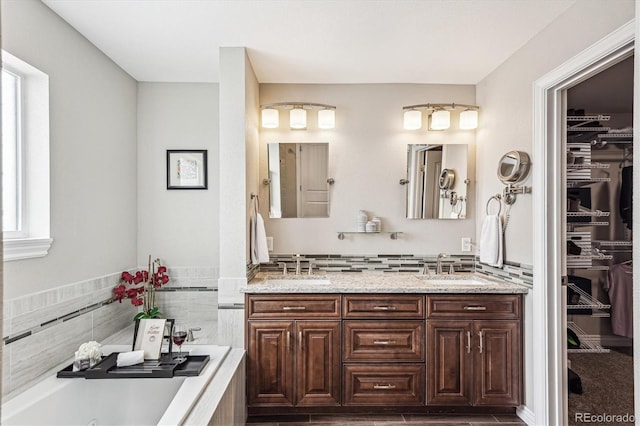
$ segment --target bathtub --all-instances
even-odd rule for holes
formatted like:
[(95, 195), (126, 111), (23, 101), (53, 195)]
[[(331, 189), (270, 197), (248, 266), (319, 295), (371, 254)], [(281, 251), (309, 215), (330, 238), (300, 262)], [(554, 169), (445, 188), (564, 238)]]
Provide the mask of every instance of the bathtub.
[[(185, 345), (183, 350), (195, 355), (210, 354), (210, 361), (198, 377), (185, 377), (142, 379), (103, 379), (89, 380), (81, 378), (57, 378), (53, 375), (45, 379), (2, 405), (2, 425), (82, 425), (86, 426), (113, 425), (177, 425), (183, 423), (208, 387), (217, 387), (215, 380), (216, 373), (224, 364), (230, 349), (226, 346), (195, 345), (190, 347)], [(130, 346), (113, 345), (102, 348), (105, 355), (112, 352), (130, 350)]]

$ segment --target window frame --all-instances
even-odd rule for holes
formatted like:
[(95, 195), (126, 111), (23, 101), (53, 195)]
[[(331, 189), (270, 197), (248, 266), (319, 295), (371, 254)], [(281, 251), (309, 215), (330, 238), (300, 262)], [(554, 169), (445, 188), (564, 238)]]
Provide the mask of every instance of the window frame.
[(18, 158), (20, 166), (19, 176), (21, 181), (19, 191), (20, 203), (21, 231), (2, 232), (3, 246), (3, 261), (9, 261), (43, 257), (47, 255), (53, 242), (50, 233), (50, 172), (49, 104), (49, 78), (47, 74), (2, 49), (2, 68), (20, 77), (20, 106), (19, 134), (20, 154)]

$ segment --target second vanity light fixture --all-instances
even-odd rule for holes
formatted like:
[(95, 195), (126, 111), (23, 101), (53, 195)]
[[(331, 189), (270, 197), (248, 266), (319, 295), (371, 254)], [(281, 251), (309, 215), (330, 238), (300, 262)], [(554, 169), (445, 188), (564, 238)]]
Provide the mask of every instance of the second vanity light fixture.
[(425, 110), (430, 113), (429, 118), (429, 130), (447, 130), (450, 126), (450, 111), (461, 110), (459, 117), (459, 129), (468, 130), (476, 129), (478, 125), (478, 113), (479, 107), (474, 105), (459, 104), (451, 103), (447, 104), (443, 103), (429, 103), (425, 104), (412, 105), (403, 107), (404, 115), (404, 128), (407, 130), (417, 130), (422, 128), (422, 111)]
[(301, 102), (280, 102), (276, 103), (264, 104), (260, 106), (261, 110), (261, 120), (263, 128), (279, 128), (279, 109), (290, 110), (289, 117), (289, 125), (291, 129), (300, 130), (307, 128), (307, 110), (318, 109), (318, 118), (317, 122), (320, 129), (331, 129), (335, 128), (335, 106), (317, 103)]

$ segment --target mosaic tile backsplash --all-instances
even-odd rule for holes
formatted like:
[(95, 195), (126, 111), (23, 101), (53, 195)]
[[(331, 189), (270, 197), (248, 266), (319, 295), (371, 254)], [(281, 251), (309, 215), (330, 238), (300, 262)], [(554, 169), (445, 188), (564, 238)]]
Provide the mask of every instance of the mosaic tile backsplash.
[[(330, 272), (352, 272), (375, 271), (391, 273), (398, 272), (410, 272), (421, 273), (425, 263), (433, 274), (436, 269), (437, 255), (385, 254), (369, 255), (301, 254), (301, 266), (303, 271), (307, 271), (310, 263), (314, 270)], [(471, 255), (451, 255), (442, 260), (443, 271), (448, 272), (450, 265), (453, 265), (455, 273), (476, 272), (522, 285), (532, 286), (533, 282), (532, 266), (511, 262), (506, 262), (502, 269), (479, 263), (478, 257)], [(295, 271), (296, 259), (294, 254), (271, 254), (269, 263), (261, 264), (259, 268), (248, 264), (248, 280), (252, 279), (258, 271), (267, 272), (279, 272), (283, 270), (282, 263), (286, 264), (288, 271)]]

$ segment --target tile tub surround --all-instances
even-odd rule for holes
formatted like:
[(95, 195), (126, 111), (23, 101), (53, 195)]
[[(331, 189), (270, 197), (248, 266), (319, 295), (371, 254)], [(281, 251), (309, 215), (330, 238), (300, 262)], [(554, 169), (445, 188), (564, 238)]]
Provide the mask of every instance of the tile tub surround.
[[(170, 425), (181, 424), (206, 424), (218, 409), (218, 404), (211, 404), (212, 400), (220, 401), (229, 384), (229, 379), (223, 376), (235, 375), (240, 365), (238, 361), (244, 357), (243, 350), (231, 350), (227, 347), (202, 345), (186, 346), (183, 348), (193, 354), (207, 354), (212, 358), (199, 376), (186, 378), (158, 379), (152, 383), (144, 379), (96, 380), (74, 379), (59, 379), (52, 373), (39, 384), (3, 404), (3, 424), (21, 423), (54, 424), (90, 424), (93, 417), (101, 424), (143, 424), (146, 418), (157, 418), (154, 423)], [(168, 385), (174, 388), (178, 385), (176, 396), (170, 396), (165, 404), (153, 404), (153, 400), (142, 403), (142, 407), (148, 410), (155, 410), (157, 414), (140, 412), (140, 404), (127, 406), (128, 397), (123, 401), (121, 384), (125, 384), (129, 394), (138, 394), (140, 398), (144, 397), (131, 386)], [(60, 405), (70, 401), (77, 401), (79, 405), (77, 410), (59, 410)], [(83, 401), (81, 395), (92, 395), (98, 393), (102, 404), (91, 404), (89, 400)], [(127, 350), (131, 348), (127, 346), (104, 346), (103, 353)], [(110, 411), (116, 406), (120, 408), (115, 415)], [(200, 407), (201, 403), (200, 399), (204, 399), (205, 407)], [(65, 393), (74, 392), (74, 388), (76, 393), (66, 397)], [(238, 401), (244, 406), (244, 400)]]
[[(490, 278), (485, 275), (473, 274), (464, 274), (469, 278), (476, 278), (476, 282), (472, 280), (464, 283), (447, 280), (428, 280), (421, 278), (416, 273), (398, 273), (368, 272), (354, 273), (328, 272), (313, 276), (302, 284), (298, 280), (309, 278), (305, 275), (284, 277), (270, 273), (260, 272), (242, 291), (249, 294), (266, 293), (368, 293), (445, 293), (449, 294), (460, 293), (490, 293), (494, 294), (498, 293), (511, 294), (528, 292), (528, 288), (522, 285), (507, 282)], [(320, 282), (319, 278), (326, 278), (330, 283)], [(281, 281), (275, 284), (269, 279)], [(312, 282), (318, 280), (318, 285)]]
[[(113, 303), (113, 289), (120, 280), (119, 272), (4, 301), (3, 316), (3, 396), (16, 393), (36, 382), (47, 371), (70, 357), (82, 343), (92, 340), (101, 342), (108, 337), (130, 326), (137, 309), (126, 300), (121, 303)], [(218, 327), (215, 323), (217, 302), (217, 268), (205, 267), (180, 267), (168, 269), (171, 280), (165, 291), (159, 292), (158, 301), (168, 313), (188, 313), (188, 325), (203, 328), (202, 332), (195, 335), (204, 343), (213, 341)], [(188, 303), (179, 308), (180, 303)], [(186, 305), (192, 309), (183, 309)]]

